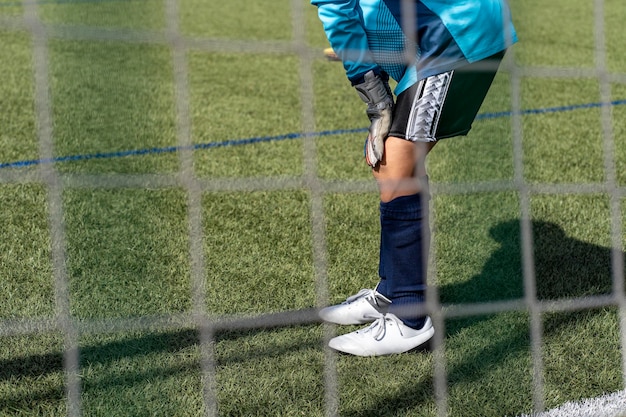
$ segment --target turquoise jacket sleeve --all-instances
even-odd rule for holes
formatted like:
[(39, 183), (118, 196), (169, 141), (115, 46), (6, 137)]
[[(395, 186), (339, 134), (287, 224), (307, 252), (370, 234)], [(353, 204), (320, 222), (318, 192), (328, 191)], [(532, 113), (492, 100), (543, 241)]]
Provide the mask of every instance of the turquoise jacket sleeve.
[(322, 23), (331, 47), (342, 60), (348, 79), (355, 85), (369, 70), (381, 71), (374, 61), (369, 49), (367, 36), (364, 27), (362, 17), (357, 6), (357, 0), (311, 0), (311, 4), (318, 7), (318, 15)]

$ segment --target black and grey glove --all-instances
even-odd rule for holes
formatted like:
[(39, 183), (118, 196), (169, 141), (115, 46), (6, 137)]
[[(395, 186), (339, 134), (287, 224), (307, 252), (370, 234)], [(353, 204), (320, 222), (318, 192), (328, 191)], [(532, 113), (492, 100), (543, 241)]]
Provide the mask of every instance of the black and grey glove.
[(394, 103), (392, 92), (387, 81), (372, 71), (370, 71), (365, 74), (363, 82), (354, 86), (362, 99), (367, 105), (367, 114), (371, 122), (368, 137), (365, 144), (365, 153), (366, 161), (371, 167), (375, 167), (382, 160), (384, 149), (384, 142), (389, 133), (392, 121), (392, 115)]

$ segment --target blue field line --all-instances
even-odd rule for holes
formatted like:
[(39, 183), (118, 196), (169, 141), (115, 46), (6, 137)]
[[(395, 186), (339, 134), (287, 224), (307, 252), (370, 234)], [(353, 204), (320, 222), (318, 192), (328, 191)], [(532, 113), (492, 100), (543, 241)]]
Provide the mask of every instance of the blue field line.
[[(522, 115), (542, 114), (564, 112), (584, 109), (597, 108), (605, 106), (605, 103), (597, 102), (599, 103), (589, 103), (573, 105), (551, 107), (547, 108), (523, 110), (519, 113)], [(486, 119), (490, 119), (502, 117), (510, 117), (514, 114), (510, 110), (505, 112), (479, 114), (476, 118), (477, 120)], [(626, 104), (626, 98), (621, 100), (616, 100), (609, 102), (609, 107), (617, 106)]]
[[(166, 154), (189, 150), (203, 150), (215, 148), (237, 146), (287, 140), (298, 139), (309, 137), (323, 137), (367, 132), (367, 128), (329, 130), (310, 133), (290, 133), (281, 135), (257, 137), (205, 143), (181, 146), (158, 147), (142, 149), (100, 153), (71, 155), (45, 159), (35, 159), (0, 163), (0, 169), (11, 168), (22, 168), (32, 166), (77, 161), (83, 161), (101, 159), (112, 159), (133, 156)], [(538, 109), (521, 110), (521, 115), (547, 114), (602, 107), (605, 103), (588, 103), (575, 105), (561, 106)], [(513, 112), (509, 111), (504, 112), (484, 113), (477, 115), (476, 120), (486, 120), (513, 116)], [(609, 106), (626, 105), (626, 99), (610, 101)]]
[(7, 168), (21, 168), (38, 165), (56, 163), (102, 159), (111, 159), (132, 156), (151, 155), (173, 153), (188, 150), (201, 150), (215, 148), (244, 145), (309, 137), (317, 137), (366, 132), (367, 128), (361, 128), (357, 129), (350, 129), (326, 131), (311, 133), (293, 133), (274, 136), (268, 136), (234, 140), (196, 144), (185, 146), (173, 146), (111, 152), (88, 154), (82, 154), (42, 159), (25, 160), (12, 162), (0, 163), (0, 169)]

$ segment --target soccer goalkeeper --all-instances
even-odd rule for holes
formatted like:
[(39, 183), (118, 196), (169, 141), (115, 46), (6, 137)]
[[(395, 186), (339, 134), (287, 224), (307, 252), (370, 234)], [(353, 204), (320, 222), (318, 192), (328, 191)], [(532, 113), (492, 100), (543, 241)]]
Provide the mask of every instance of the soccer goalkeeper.
[[(506, 0), (310, 0), (316, 7), (331, 46), (343, 63), (348, 78), (366, 105), (366, 113), (370, 121), (369, 133), (365, 143), (365, 159), (377, 181), (380, 198), (380, 225), (379, 281), (375, 288), (362, 290), (339, 305), (323, 308), (319, 314), (323, 320), (338, 324), (369, 324), (366, 328), (332, 338), (328, 346), (338, 351), (361, 356), (373, 356), (407, 352), (427, 342), (435, 332), (431, 320), (416, 307), (425, 301), (427, 256), (429, 242), (426, 215), (428, 194), (425, 160), (428, 153), (439, 140), (467, 134), (492, 82), (506, 49), (517, 40)], [(390, 77), (397, 82), (393, 93), (388, 82)], [(414, 22), (410, 30), (401, 26), (406, 21)]]

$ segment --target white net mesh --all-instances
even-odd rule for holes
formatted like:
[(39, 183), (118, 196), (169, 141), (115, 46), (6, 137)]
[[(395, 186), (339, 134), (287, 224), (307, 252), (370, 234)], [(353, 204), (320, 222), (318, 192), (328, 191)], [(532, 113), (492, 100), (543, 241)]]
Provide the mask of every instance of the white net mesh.
[[(292, 32), (288, 40), (231, 40), (214, 36), (191, 36), (180, 28), (185, 16), (181, 11), (182, 0), (164, 0), (164, 21), (163, 30), (155, 29), (147, 22), (144, 29), (100, 27), (89, 23), (91, 16), (84, 16), (85, 22), (59, 23), (45, 14), (47, 7), (79, 2), (39, 2), (25, 1), (0, 3), (6, 13), (0, 14), (0, 30), (5, 33), (27, 34), (31, 42), (34, 109), (38, 152), (35, 158), (18, 161), (0, 159), (0, 185), (39, 184), (45, 188), (47, 214), (54, 282), (54, 316), (39, 318), (5, 318), (0, 323), (0, 336), (9, 337), (55, 332), (63, 335), (63, 361), (68, 415), (83, 415), (80, 354), (80, 335), (128, 331), (161, 331), (184, 328), (196, 329), (199, 335), (202, 396), (205, 415), (219, 415), (217, 373), (214, 346), (216, 333), (224, 329), (257, 329), (317, 323), (315, 308), (246, 316), (235, 314), (216, 317), (207, 307), (207, 269), (203, 227), (207, 214), (202, 207), (203, 195), (213, 192), (269, 191), (303, 189), (310, 195), (310, 229), (316, 306), (325, 305), (329, 299), (329, 261), (324, 196), (330, 193), (361, 193), (374, 191), (371, 181), (327, 181), (319, 171), (320, 152), (316, 139), (323, 135), (316, 129), (314, 71), (318, 48), (309, 46), (307, 1), (293, 0), (289, 3)], [(543, 337), (542, 314), (549, 312), (566, 312), (612, 306), (619, 310), (621, 346), (626, 342), (626, 299), (624, 293), (624, 275), (622, 212), (621, 204), (625, 191), (619, 180), (616, 123), (612, 110), (623, 102), (613, 98), (612, 85), (626, 83), (626, 74), (609, 70), (608, 66), (604, 0), (595, 0), (593, 4), (593, 38), (594, 67), (584, 68), (570, 66), (546, 67), (519, 64), (514, 48), (508, 55), (502, 67), (510, 79), (510, 112), (491, 116), (511, 118), (514, 177), (510, 180), (467, 183), (433, 183), (433, 195), (448, 196), (495, 192), (513, 192), (519, 200), (524, 299), (441, 306), (435, 287), (429, 294), (428, 307), (437, 328), (444, 329), (446, 320), (515, 311), (529, 314), (533, 383), (533, 409), (540, 412), (545, 409)], [(167, 189), (181, 187), (186, 197), (191, 297), (191, 306), (186, 313), (146, 315), (138, 318), (78, 319), (69, 314), (72, 303), (67, 262), (68, 252), (63, 195), (69, 189)], [(287, 177), (216, 178), (200, 174), (193, 155), (199, 148), (226, 145), (218, 143), (200, 145), (193, 139), (190, 66), (196, 52), (256, 54), (260, 49), (265, 54), (294, 54), (296, 58), (302, 133), (284, 137), (302, 139), (302, 164), (299, 176)], [(175, 144), (135, 151), (113, 150), (109, 153), (88, 153), (60, 158), (55, 146), (50, 47), (57, 48), (62, 42), (106, 42), (165, 48), (173, 70), (174, 128)], [(522, 100), (522, 84), (527, 77), (546, 79), (595, 79), (600, 87), (600, 100), (585, 106), (600, 108), (604, 181), (593, 183), (570, 183), (558, 184), (530, 181), (526, 174), (523, 117), (529, 114)], [(605, 194), (609, 200), (612, 294), (552, 300), (538, 298), (533, 243), (532, 198), (544, 195), (592, 195)], [(57, 166), (67, 160), (101, 160), (140, 154), (176, 154), (176, 168), (164, 173), (66, 172)], [(448, 415), (448, 374), (446, 360), (445, 331), (436, 332), (434, 358), (434, 390), (438, 415)], [(331, 416), (340, 414), (337, 355), (325, 349), (324, 362), (325, 414)], [(335, 335), (333, 327), (324, 327), (324, 341)], [(256, 141), (277, 141), (278, 136), (263, 136)], [(622, 379), (626, 374), (626, 356), (622, 353)], [(135, 2), (140, 11), (148, 8), (144, 2)], [(572, 108), (551, 108), (554, 112), (576, 110)], [(436, 282), (436, 269), (431, 269), (431, 281)], [(106, 6), (105, 0), (93, 3)], [(351, 133), (337, 130), (333, 134)]]

